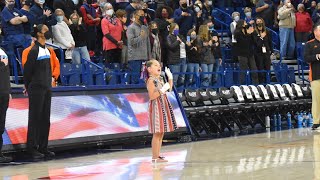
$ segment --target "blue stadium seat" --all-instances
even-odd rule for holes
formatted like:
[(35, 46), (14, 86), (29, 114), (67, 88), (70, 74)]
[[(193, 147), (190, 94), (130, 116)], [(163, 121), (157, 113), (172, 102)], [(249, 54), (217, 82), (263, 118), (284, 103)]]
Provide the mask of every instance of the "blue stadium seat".
[(77, 86), (75, 85), (80, 85), (80, 81), (81, 67), (80, 65), (73, 65), (69, 63), (63, 63), (60, 67), (62, 85), (72, 85)]
[(97, 66), (90, 64), (89, 66), (90, 70), (90, 74), (92, 74), (93, 82), (94, 85), (103, 85), (107, 84), (105, 82), (104, 73), (104, 69), (102, 68), (98, 68)]

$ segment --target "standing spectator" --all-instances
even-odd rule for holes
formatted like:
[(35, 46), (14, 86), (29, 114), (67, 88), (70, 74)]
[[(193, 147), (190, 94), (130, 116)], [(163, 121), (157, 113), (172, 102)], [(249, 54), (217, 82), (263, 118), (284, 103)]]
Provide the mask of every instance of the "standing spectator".
[[(57, 21), (57, 24), (52, 27), (53, 40), (54, 44), (62, 48), (65, 54), (66, 54), (65, 59), (71, 61), (72, 57), (72, 52), (75, 46), (75, 42), (72, 35), (70, 30), (68, 26), (63, 19), (64, 19), (64, 12), (60, 9), (56, 9), (55, 12), (56, 17)], [(58, 59), (61, 59), (60, 55), (59, 54)]]
[(10, 71), (8, 61), (8, 57), (4, 51), (0, 48), (0, 163), (7, 163), (12, 161), (12, 157), (7, 157), (2, 154), (3, 139), (2, 136), (5, 130), (6, 113), (9, 105), (9, 100), (11, 99), (10, 90)]
[[(31, 8), (30, 10), (30, 14), (32, 14), (35, 19), (34, 20), (34, 24), (36, 25), (40, 24), (44, 24), (49, 28), (50, 32), (52, 27), (53, 26), (57, 24), (57, 21), (55, 15), (51, 13), (53, 12), (45, 5), (45, 0), (34, 0), (34, 4), (35, 3)], [(32, 26), (33, 28), (33, 25)]]
[[(185, 73), (187, 68), (186, 63), (186, 55), (185, 40), (183, 36), (179, 34), (179, 26), (175, 23), (171, 23), (169, 27), (169, 34), (167, 38), (168, 54), (168, 61), (167, 63), (170, 69), (173, 73)], [(184, 74), (181, 75), (175, 74), (173, 76), (173, 81), (175, 86), (180, 86), (185, 83), (184, 80)]]
[(231, 22), (230, 27), (230, 29), (232, 37), (232, 43), (236, 43), (236, 40), (234, 36), (234, 32), (236, 28), (237, 23), (240, 19), (240, 13), (238, 12), (233, 12), (232, 15), (233, 22)]
[(249, 7), (245, 7), (244, 9), (245, 19), (246, 23), (251, 25), (252, 27), (254, 24), (254, 18), (252, 16), (252, 9)]
[(211, 85), (212, 80), (212, 76), (213, 68), (215, 61), (212, 51), (212, 38), (208, 30), (210, 28), (206, 25), (201, 25), (199, 28), (199, 32), (198, 32), (200, 48), (201, 58), (200, 62), (201, 64), (201, 70), (203, 74), (201, 76), (201, 84), (206, 87)]
[(131, 73), (134, 75), (131, 75), (131, 84), (135, 84), (139, 83), (139, 78), (142, 66), (142, 62), (144, 62), (151, 58), (151, 53), (149, 35), (149, 31), (146, 25), (144, 24), (145, 20), (144, 11), (142, 10), (138, 10), (134, 12), (134, 17), (135, 21), (129, 26), (127, 30), (128, 46), (128, 64), (130, 69), (131, 67)]
[(123, 44), (122, 37), (122, 32), (123, 28), (122, 23), (115, 15), (112, 5), (110, 3), (106, 3), (104, 8), (105, 18), (102, 19), (101, 23), (101, 27), (103, 34), (103, 47), (105, 62), (108, 63), (117, 63), (119, 68), (121, 61), (122, 48)]
[(154, 10), (150, 8), (148, 8), (148, 4), (146, 3), (142, 3), (142, 9), (145, 13), (145, 15), (147, 23), (149, 23), (154, 20), (155, 16), (155, 10)]
[(45, 47), (46, 39), (51, 39), (51, 33), (46, 25), (41, 24), (36, 27), (34, 31), (36, 35), (37, 40), (33, 46), (31, 46), (23, 51), (22, 61), (24, 66), (24, 75), (23, 73), (25, 88), (24, 94), (28, 94), (29, 100), (29, 114), (27, 138), (27, 151), (33, 159), (37, 159), (47, 157), (54, 157), (56, 154), (48, 150), (48, 139), (50, 128), (50, 120), (51, 98), (52, 95), (51, 90), (52, 82), (54, 81), (51, 62), (53, 60), (57, 60), (54, 51)]
[(213, 20), (208, 20), (204, 23), (209, 27), (209, 32), (211, 37), (212, 45), (212, 52), (215, 59), (215, 61), (213, 69), (214, 74), (212, 76), (212, 85), (214, 85), (217, 81), (218, 77), (218, 73), (217, 73), (222, 63), (222, 54), (220, 42), (219, 36), (217, 31), (214, 30), (214, 25), (212, 21)]
[(320, 21), (320, 3), (318, 3), (315, 10), (313, 11), (312, 18), (314, 24), (318, 24), (316, 23), (320, 22), (319, 19)]
[(32, 7), (33, 1), (31, 0), (23, 0), (22, 3), (22, 9), (21, 7), (20, 12), (28, 18), (28, 22), (24, 23), (23, 24), (24, 32), (25, 36), (29, 37), (31, 40), (32, 26), (34, 23), (34, 17), (31, 15), (30, 10), (31, 5)]
[[(235, 31), (235, 37), (237, 41), (237, 42), (234, 47), (235, 51), (234, 49), (235, 54), (238, 58), (238, 60), (240, 64), (240, 70), (244, 71), (251, 70), (255, 71), (257, 68), (253, 53), (254, 52), (253, 47), (253, 36), (254, 28), (246, 23), (244, 20), (239, 20)], [(252, 84), (257, 84), (259, 83), (258, 79), (258, 75), (256, 72), (252, 72), (254, 73), (251, 73)], [(243, 73), (240, 73), (240, 84), (244, 84), (246, 83), (245, 72), (241, 72)]]
[(4, 39), (7, 43), (9, 43), (4, 46), (8, 54), (10, 62), (11, 62), (15, 61), (15, 57), (14, 52), (15, 52), (15, 48), (20, 47), (26, 48), (27, 47), (31, 44), (31, 37), (24, 34), (24, 30), (23, 25), (24, 24), (28, 22), (28, 20), (27, 16), (23, 15), (18, 9), (14, 8), (15, 4), (15, 0), (8, 0), (4, 2), (6, 3), (6, 5), (2, 11), (1, 18), (2, 33), (4, 34)]
[(71, 22), (72, 22), (69, 27), (72, 35), (75, 42), (75, 48), (73, 49), (72, 58), (72, 63), (75, 64), (81, 64), (81, 59), (90, 60), (90, 58), (88, 50), (86, 44), (87, 39), (86, 41), (87, 30), (83, 23), (81, 22), (80, 17), (77, 13), (73, 13), (70, 17)]
[[(269, 30), (267, 30), (263, 19), (261, 18), (257, 18), (256, 21), (255, 33), (253, 34), (255, 47), (255, 59), (258, 71), (259, 70), (268, 70), (269, 72), (271, 65), (271, 61), (270, 56), (273, 52), (272, 45), (272, 36)], [(259, 73), (259, 83), (262, 84), (266, 82), (266, 72), (263, 72)]]
[(203, 12), (201, 12), (205, 15), (203, 16), (210, 20), (211, 18), (212, 20), (212, 16), (211, 16), (213, 8), (213, 1), (211, 0), (205, 0), (203, 4), (204, 5), (203, 8)]
[(204, 15), (202, 9), (201, 10), (202, 4), (198, 4), (200, 3), (194, 5), (194, 11), (196, 15), (196, 30), (197, 32), (200, 26), (201, 25), (202, 25), (207, 18), (208, 17), (204, 17)]
[(311, 15), (313, 15), (313, 11), (316, 9), (317, 3), (316, 1), (312, 1), (311, 4), (311, 6), (307, 8), (307, 12)]
[(159, 31), (159, 36), (160, 36), (162, 40), (161, 45), (162, 43), (162, 47), (161, 51), (162, 53), (163, 65), (166, 66), (167, 64), (167, 48), (166, 41), (167, 37), (169, 34), (168, 27), (170, 24), (170, 23), (174, 22), (174, 21), (173, 17), (172, 19), (173, 11), (170, 7), (166, 6), (162, 6), (164, 7), (159, 7), (156, 11), (156, 17), (154, 21), (157, 23)]
[(290, 1), (291, 0), (285, 0), (283, 5), (278, 11), (279, 26), (280, 46), (280, 53), (283, 59), (292, 59), (294, 55), (295, 45), (294, 29), (296, 25), (296, 19), (294, 11), (295, 11), (294, 7), (293, 6)]
[(258, 0), (256, 3), (256, 17), (260, 17), (264, 19), (267, 27), (272, 28), (273, 24), (274, 17), (274, 13), (275, 9), (274, 10), (273, 2), (270, 0)]
[(121, 63), (122, 67), (126, 67), (128, 62), (128, 42), (126, 33), (127, 29), (127, 26), (125, 25), (127, 20), (127, 15), (125, 10), (120, 9), (116, 11), (116, 17), (121, 21), (123, 29), (122, 28), (122, 32), (121, 39), (123, 43), (122, 50), (121, 59)]
[(190, 41), (188, 41), (186, 42), (187, 56), (187, 72), (192, 74), (186, 76), (186, 86), (188, 87), (197, 85), (196, 84), (196, 78), (194, 75), (199, 73), (200, 66), (199, 68), (200, 60), (202, 59), (200, 51), (199, 42), (196, 32), (194, 29), (190, 29), (187, 35), (190, 37)]
[(59, 9), (60, 9), (65, 13), (65, 17), (64, 21), (65, 20), (70, 17), (72, 13), (76, 12), (76, 6), (72, 0), (53, 0), (53, 8), (54, 10)]
[(86, 26), (88, 31), (87, 36), (87, 45), (89, 52), (89, 53), (92, 57), (95, 53), (96, 48), (96, 44), (97, 26), (101, 25), (100, 24), (100, 20), (101, 20), (97, 15), (95, 8), (92, 5), (92, 0), (86, 0), (80, 9), (84, 23)]
[(154, 59), (158, 60), (160, 63), (161, 65), (163, 61), (161, 49), (162, 45), (161, 43), (162, 41), (161, 37), (159, 35), (159, 30), (156, 22), (152, 21), (151, 23), (150, 21), (150, 36), (151, 54), (151, 58)]
[[(141, 0), (132, 0), (131, 3), (126, 6), (125, 10), (127, 13), (127, 19), (130, 19), (130, 17), (136, 10), (141, 9)], [(129, 26), (130, 24), (129, 20), (126, 25)]]
[(122, 9), (120, 10), (125, 10), (128, 5), (130, 4), (129, 0), (116, 0), (115, 3), (116, 1), (115, 9), (117, 10)]
[(196, 26), (196, 18), (192, 10), (188, 9), (187, 2), (186, 0), (181, 0), (179, 1), (180, 7), (174, 11), (174, 22), (177, 23), (180, 28), (180, 34), (186, 37), (186, 35), (188, 31)]
[(309, 13), (307, 12), (305, 12), (305, 8), (303, 4), (299, 4), (297, 10), (298, 8), (298, 12), (294, 15), (296, 15), (296, 21), (295, 34), (296, 42), (307, 42), (310, 34), (312, 30), (313, 23)]

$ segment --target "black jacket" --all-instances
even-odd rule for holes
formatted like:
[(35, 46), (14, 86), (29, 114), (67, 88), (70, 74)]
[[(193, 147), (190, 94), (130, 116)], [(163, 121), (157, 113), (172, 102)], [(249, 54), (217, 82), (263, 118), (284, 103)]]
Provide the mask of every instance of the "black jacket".
[[(168, 35), (167, 39), (168, 55), (168, 59), (167, 64), (171, 65), (178, 64), (181, 62), (180, 59), (180, 43), (177, 39), (177, 37), (171, 34), (169, 35)], [(179, 37), (185, 44), (185, 38), (184, 40), (183, 36), (179, 35)]]
[(260, 33), (254, 32), (253, 36), (254, 40), (255, 48), (255, 53), (258, 54), (263, 54), (262, 49), (263, 46), (266, 47), (266, 50), (268, 54), (271, 54), (273, 52), (272, 45), (272, 36), (269, 30), (266, 30), (266, 36), (263, 38), (261, 38)]
[(199, 40), (200, 47), (201, 59), (200, 63), (203, 64), (214, 64), (215, 62), (215, 57), (213, 55), (212, 50), (212, 46), (205, 46), (203, 45), (204, 41)]
[(186, 45), (187, 59), (189, 64), (190, 63), (200, 63), (201, 58), (202, 59), (201, 55), (200, 50), (199, 40), (195, 40), (193, 41), (192, 41), (190, 46)]
[(23, 74), (25, 86), (27, 88), (27, 92), (31, 86), (39, 86), (45, 88), (51, 88), (52, 84), (52, 75), (50, 58), (51, 56), (50, 51), (39, 43), (35, 41), (35, 45), (29, 50), (30, 49), (28, 48), (23, 51), (30, 51), (25, 53), (27, 53), (27, 59), (24, 65), (24, 69)]
[(254, 52), (253, 54), (253, 33), (251, 34), (245, 34), (241, 31), (239, 32), (235, 32), (235, 38), (237, 42), (234, 46), (234, 52), (236, 56), (246, 57), (250, 57), (253, 56)]
[(71, 24), (69, 27), (72, 35), (74, 39), (75, 43), (75, 47), (80, 47), (87, 46), (87, 32), (88, 32), (86, 28), (83, 24), (79, 25)]
[(8, 64), (6, 67), (4, 63), (0, 61), (0, 95), (6, 95), (10, 94), (10, 73)]
[(309, 80), (319, 80), (320, 78), (320, 59), (318, 60), (317, 61), (316, 54), (320, 54), (320, 41), (315, 39), (312, 40), (306, 43), (304, 50), (304, 58), (305, 62), (309, 63), (311, 67), (310, 77), (311, 79)]

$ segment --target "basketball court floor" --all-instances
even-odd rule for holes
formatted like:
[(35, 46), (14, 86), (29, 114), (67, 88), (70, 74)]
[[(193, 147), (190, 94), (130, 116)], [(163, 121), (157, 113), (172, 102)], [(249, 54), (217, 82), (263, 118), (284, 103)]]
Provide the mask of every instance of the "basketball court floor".
[(219, 179), (223, 180), (230, 179), (243, 179), (245, 180), (270, 179), (274, 180), (279, 179), (300, 179), (305, 180), (320, 179), (320, 132), (313, 132), (309, 129), (294, 129), (290, 130), (279, 131), (217, 139), (164, 146), (162, 151), (164, 156), (170, 161), (167, 163), (155, 164), (151, 163), (151, 148), (133, 150), (119, 151), (111, 153), (103, 153), (91, 155), (66, 158), (59, 158), (54, 160), (30, 163), (20, 165), (0, 166), (0, 178), (6, 180), (48, 179), (67, 180), (73, 179), (88, 180), (92, 179), (96, 180), (139, 179), (206, 179)]

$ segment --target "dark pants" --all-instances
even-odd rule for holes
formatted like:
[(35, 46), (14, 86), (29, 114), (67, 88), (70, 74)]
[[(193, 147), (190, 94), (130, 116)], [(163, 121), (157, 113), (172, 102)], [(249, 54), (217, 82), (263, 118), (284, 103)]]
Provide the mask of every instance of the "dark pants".
[(308, 32), (295, 32), (296, 43), (297, 42), (307, 42), (309, 38), (310, 33)]
[(95, 51), (96, 49), (96, 41), (97, 31), (95, 26), (90, 26), (88, 27), (87, 38), (87, 47), (89, 51)]
[[(270, 55), (269, 53), (264, 53), (260, 54), (257, 54), (255, 59), (258, 71), (259, 70), (270, 70), (271, 66), (271, 62)], [(266, 76), (267, 72), (260, 72), (259, 75), (259, 83), (262, 84), (266, 82)]]
[(3, 142), (2, 134), (4, 133), (5, 127), (6, 113), (8, 108), (9, 100), (9, 96), (8, 94), (6, 95), (0, 95), (0, 153), (2, 148)]
[[(241, 71), (252, 70), (252, 71), (257, 70), (256, 62), (255, 61), (254, 56), (245, 57), (239, 56), (238, 57), (239, 62), (240, 66), (240, 69)], [(258, 76), (257, 72), (252, 72), (251, 74), (252, 84), (258, 84)], [(246, 84), (246, 72), (241, 72), (240, 75), (240, 84)]]
[(145, 62), (145, 60), (131, 60), (129, 61), (128, 62), (128, 67), (129, 65), (131, 75), (130, 76), (130, 83), (133, 84), (138, 84), (142, 81), (140, 79), (142, 66), (142, 62)]
[(104, 52), (104, 58), (106, 63), (119, 63), (120, 65), (121, 61), (122, 50), (118, 48), (117, 49), (113, 49), (105, 51)]
[(47, 149), (48, 144), (48, 140), (50, 125), (50, 120), (51, 100), (51, 96), (52, 94), (50, 89), (42, 87), (36, 86), (32, 86), (32, 85), (28, 87), (29, 105), (29, 119), (28, 124), (27, 143), (27, 147), (28, 151), (32, 151), (35, 150), (44, 151)]

